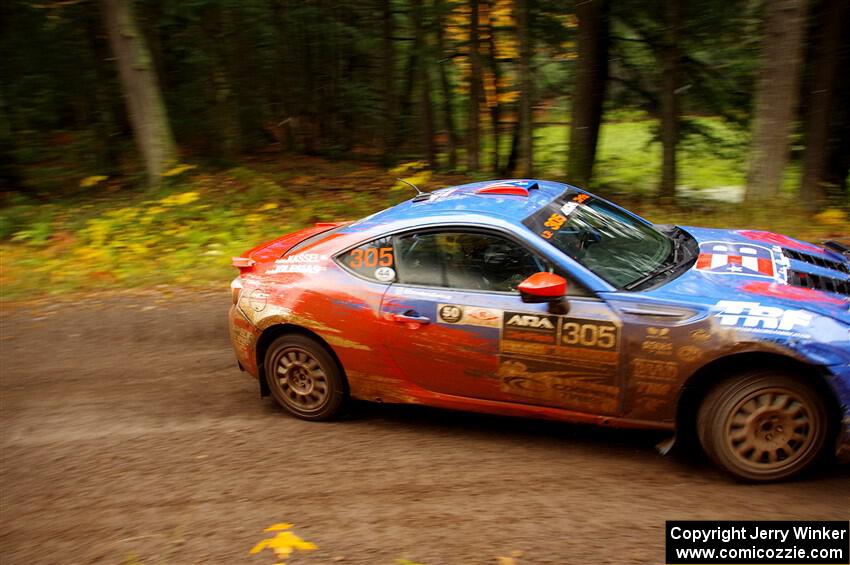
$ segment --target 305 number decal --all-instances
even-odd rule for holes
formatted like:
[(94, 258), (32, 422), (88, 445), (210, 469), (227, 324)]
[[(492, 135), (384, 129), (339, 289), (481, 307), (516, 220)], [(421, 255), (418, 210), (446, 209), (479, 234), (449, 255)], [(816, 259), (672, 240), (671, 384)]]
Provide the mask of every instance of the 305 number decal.
[(349, 261), (349, 266), (353, 269), (383, 267), (391, 267), (393, 264), (393, 251), (391, 247), (383, 247), (379, 248), (371, 247), (366, 249), (360, 248), (356, 248), (351, 251), (351, 257)]
[(617, 330), (616, 326), (610, 325), (601, 325), (593, 323), (585, 323), (565, 321), (562, 327), (561, 340), (563, 345), (580, 345), (578, 346), (606, 349), (614, 349), (617, 345)]

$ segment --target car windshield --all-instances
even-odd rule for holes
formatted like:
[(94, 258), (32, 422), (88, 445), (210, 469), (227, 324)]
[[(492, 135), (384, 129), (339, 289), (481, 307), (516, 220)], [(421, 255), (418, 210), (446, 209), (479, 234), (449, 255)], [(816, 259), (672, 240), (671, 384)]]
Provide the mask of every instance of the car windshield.
[(587, 194), (569, 190), (524, 220), (525, 225), (556, 248), (574, 259), (615, 287), (622, 289), (656, 271), (666, 263), (674, 248), (674, 243), (668, 236), (611, 205)]

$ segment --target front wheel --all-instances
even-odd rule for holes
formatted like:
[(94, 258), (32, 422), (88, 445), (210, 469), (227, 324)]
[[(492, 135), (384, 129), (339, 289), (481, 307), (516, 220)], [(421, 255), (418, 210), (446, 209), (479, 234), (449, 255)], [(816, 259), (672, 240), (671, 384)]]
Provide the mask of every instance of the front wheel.
[(700, 441), (706, 453), (717, 464), (740, 479), (763, 482), (787, 479), (809, 468), (818, 458), (825, 444), (828, 428), (828, 411), (822, 396), (808, 384), (784, 374), (770, 371), (755, 371), (719, 383), (704, 399), (698, 412), (697, 429)]
[(308, 420), (328, 420), (340, 412), (346, 398), (346, 393), (342, 374), (335, 360), (323, 346), (307, 336), (290, 334), (279, 337), (270, 345), (265, 357), (265, 371), (266, 379), (273, 397), (286, 410), (297, 417)]

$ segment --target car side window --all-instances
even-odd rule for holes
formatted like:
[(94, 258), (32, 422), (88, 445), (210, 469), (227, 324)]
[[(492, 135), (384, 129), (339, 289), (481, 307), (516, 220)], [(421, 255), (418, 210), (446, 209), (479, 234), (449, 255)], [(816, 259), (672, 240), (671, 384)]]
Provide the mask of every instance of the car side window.
[(364, 244), (350, 250), (337, 257), (337, 262), (352, 271), (365, 278), (384, 283), (390, 283), (396, 281), (395, 260), (391, 237), (384, 237)]
[(406, 284), (499, 292), (515, 292), (518, 284), (533, 273), (553, 270), (549, 264), (517, 243), (500, 236), (475, 232), (452, 231), (416, 233), (398, 236), (396, 240), (396, 266), (400, 283)]

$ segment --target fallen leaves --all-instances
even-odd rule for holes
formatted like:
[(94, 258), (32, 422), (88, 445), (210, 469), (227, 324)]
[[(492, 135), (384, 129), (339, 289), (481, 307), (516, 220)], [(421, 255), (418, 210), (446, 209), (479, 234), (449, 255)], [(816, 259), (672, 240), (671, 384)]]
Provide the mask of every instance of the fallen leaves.
[(294, 524), (286, 523), (277, 523), (265, 528), (264, 533), (277, 532), (275, 536), (263, 540), (254, 546), (250, 551), (251, 554), (257, 554), (266, 549), (273, 551), (278, 561), (277, 565), (285, 565), (283, 560), (288, 558), (296, 550), (304, 552), (316, 550), (317, 546), (311, 542), (304, 540), (290, 530)]

